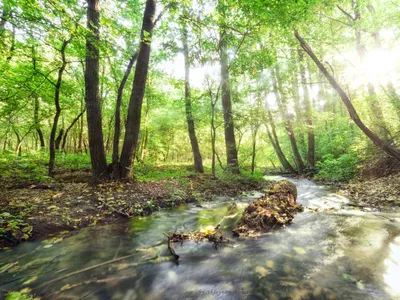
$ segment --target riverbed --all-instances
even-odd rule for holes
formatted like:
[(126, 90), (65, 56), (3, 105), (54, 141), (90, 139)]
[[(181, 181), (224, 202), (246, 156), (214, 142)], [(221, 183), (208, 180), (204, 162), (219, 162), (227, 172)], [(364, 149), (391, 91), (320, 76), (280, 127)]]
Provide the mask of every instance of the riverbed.
[[(111, 225), (87, 228), (72, 236), (62, 233), (43, 241), (27, 242), (11, 250), (0, 253), (0, 265), (9, 264), (8, 270), (0, 274), (0, 299), (9, 291), (27, 288), (34, 294), (46, 299), (269, 299), (400, 299), (400, 214), (359, 211), (347, 205), (349, 200), (326, 187), (305, 179), (288, 179), (297, 185), (298, 193), (298, 202), (306, 208), (304, 212), (297, 214), (292, 225), (274, 230), (254, 239), (236, 239), (232, 237), (231, 231), (246, 206), (262, 195), (256, 192), (232, 198), (220, 197), (211, 202), (205, 202), (201, 206), (191, 205), (160, 212), (151, 216), (134, 218), (127, 222)], [(172, 260), (167, 246), (165, 234), (206, 229), (218, 225), (231, 242), (215, 248), (212, 243), (185, 242), (174, 246), (180, 257), (178, 261)], [(275, 176), (265, 179), (278, 180), (284, 178)]]

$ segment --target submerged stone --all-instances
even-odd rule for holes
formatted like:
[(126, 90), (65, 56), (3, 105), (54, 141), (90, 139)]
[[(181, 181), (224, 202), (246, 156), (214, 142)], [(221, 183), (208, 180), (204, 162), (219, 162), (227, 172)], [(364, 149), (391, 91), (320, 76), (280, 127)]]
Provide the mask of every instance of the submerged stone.
[(302, 205), (296, 205), (297, 189), (294, 184), (286, 180), (282, 180), (272, 185), (268, 193), (255, 201), (248, 206), (243, 213), (243, 215), (233, 232), (235, 236), (256, 236), (261, 233), (278, 226), (283, 226), (292, 222), (296, 213), (302, 210)]

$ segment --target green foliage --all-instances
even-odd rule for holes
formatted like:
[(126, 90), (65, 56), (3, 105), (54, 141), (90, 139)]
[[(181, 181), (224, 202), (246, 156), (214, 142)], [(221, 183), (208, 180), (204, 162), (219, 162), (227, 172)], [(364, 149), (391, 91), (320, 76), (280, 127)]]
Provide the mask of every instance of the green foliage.
[(39, 152), (35, 154), (20, 156), (15, 156), (15, 154), (10, 152), (5, 152), (0, 155), (0, 184), (5, 188), (25, 183), (23, 184), (42, 182), (50, 179), (46, 175), (46, 161), (47, 156)]
[(0, 238), (9, 238), (17, 240), (28, 240), (32, 232), (33, 227), (26, 223), (22, 220), (22, 216), (16, 216), (8, 212), (4, 212), (0, 214)]
[(62, 153), (57, 153), (56, 160), (56, 166), (61, 169), (83, 169), (90, 168), (91, 165), (90, 156), (89, 154), (67, 154), (60, 152)]
[(142, 181), (146, 181), (159, 180), (165, 178), (178, 178), (193, 174), (196, 174), (192, 165), (187, 165), (183, 164), (179, 165), (165, 164), (156, 165), (152, 163), (142, 163), (135, 165), (135, 175), (138, 180)]
[(9, 292), (6, 297), (5, 300), (39, 300), (39, 298), (35, 298), (31, 293), (30, 295), (31, 290), (28, 288), (26, 288), (19, 291), (17, 291)]
[(348, 181), (354, 176), (359, 159), (356, 153), (347, 153), (349, 154), (344, 154), (336, 158), (331, 154), (325, 155), (322, 161), (317, 164), (318, 169), (319, 169), (318, 173), (316, 177), (320, 179), (327, 179), (335, 181)]
[(235, 184), (235, 183), (244, 185), (249, 186), (255, 185), (259, 181), (263, 180), (263, 175), (261, 171), (257, 170), (253, 176), (249, 170), (245, 170), (241, 169), (241, 174), (233, 174), (226, 172), (221, 171), (216, 174), (217, 177), (221, 180), (228, 183)]

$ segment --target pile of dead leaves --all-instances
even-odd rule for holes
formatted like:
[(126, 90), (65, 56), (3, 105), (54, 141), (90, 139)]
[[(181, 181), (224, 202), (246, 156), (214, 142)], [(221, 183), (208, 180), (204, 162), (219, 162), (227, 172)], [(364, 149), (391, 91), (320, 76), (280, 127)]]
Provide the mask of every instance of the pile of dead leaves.
[(270, 191), (264, 196), (249, 205), (245, 210), (241, 219), (233, 232), (235, 236), (256, 236), (260, 233), (278, 226), (283, 226), (292, 222), (296, 213), (304, 208), (300, 205), (296, 205), (297, 191), (296, 187), (293, 183), (283, 180), (272, 185)]

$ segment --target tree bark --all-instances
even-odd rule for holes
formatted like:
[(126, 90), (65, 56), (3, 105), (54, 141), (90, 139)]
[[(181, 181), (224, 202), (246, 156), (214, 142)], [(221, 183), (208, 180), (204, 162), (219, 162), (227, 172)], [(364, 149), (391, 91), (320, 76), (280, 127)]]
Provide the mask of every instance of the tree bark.
[(334, 77), (330, 74), (320, 60), (316, 56), (311, 48), (306, 42), (299, 34), (296, 30), (294, 33), (301, 46), (304, 50), (311, 58), (313, 60), (320, 70), (328, 80), (331, 85), (336, 91), (339, 95), (342, 101), (346, 107), (351, 118), (356, 124), (373, 143), (378, 147), (384, 151), (389, 155), (400, 161), (400, 151), (383, 142), (381, 139), (364, 124), (357, 113), (348, 96), (337, 82)]
[(55, 85), (55, 91), (54, 102), (56, 110), (50, 135), (49, 146), (50, 156), (49, 160), (48, 175), (53, 177), (54, 173), (55, 164), (56, 144), (56, 135), (59, 118), (61, 114), (60, 98), (61, 88), (63, 78), (63, 74), (66, 68), (67, 63), (65, 53), (67, 47), (71, 40), (72, 39), (64, 40), (60, 51), (62, 60), (62, 64), (60, 68), (59, 68), (57, 81)]
[(281, 92), (278, 83), (278, 76), (277, 72), (273, 68), (272, 72), (273, 80), (273, 87), (274, 91), (277, 101), (279, 110), (282, 118), (285, 123), (285, 127), (288, 137), (290, 141), (295, 160), (297, 167), (301, 173), (305, 167), (300, 154), (294, 132), (292, 123), (289, 116), (286, 115), (287, 109), (287, 104), (285, 99), (281, 96)]
[(251, 171), (254, 176), (255, 167), (256, 153), (256, 151), (257, 135), (259, 127), (257, 125), (253, 127), (252, 134), (252, 154)]
[(152, 32), (154, 27), (154, 19), (156, 4), (155, 0), (147, 0), (142, 24), (140, 48), (137, 61), (128, 111), (124, 141), (120, 161), (120, 178), (127, 178), (132, 171), (133, 163), (133, 159), (137, 147), (140, 128), (142, 103), (143, 101), (146, 83), (151, 49)]
[(22, 140), (20, 135), (16, 129), (14, 129), (14, 133), (16, 134), (17, 140), (17, 145), (15, 151), (17, 156), (21, 156), (22, 152)]
[(86, 55), (85, 82), (85, 99), (87, 115), (88, 135), (92, 169), (92, 181), (95, 183), (103, 179), (107, 179), (108, 177), (107, 166), (103, 141), (102, 120), (99, 89), (99, 52), (98, 45), (100, 38), (99, 39), (100, 15), (100, 7), (99, 0), (87, 0), (88, 5), (87, 14), (87, 26), (90, 32), (86, 39), (87, 54)]
[(301, 79), (303, 84), (304, 97), (305, 103), (306, 118), (306, 122), (308, 138), (308, 152), (307, 159), (309, 166), (314, 167), (315, 165), (315, 138), (313, 126), (312, 115), (312, 111), (310, 97), (307, 85), (306, 84), (306, 70), (304, 64), (304, 59), (303, 52), (299, 49), (298, 53), (299, 59)]
[(57, 137), (55, 140), (55, 148), (56, 150), (60, 150), (60, 145), (64, 134), (64, 130), (65, 129), (61, 128)]
[(230, 86), (230, 78), (228, 60), (228, 56), (226, 36), (227, 35), (225, 31), (221, 30), (220, 34), (219, 51), (220, 56), (221, 78), (221, 83), (222, 101), (224, 121), (225, 136), (225, 140), (227, 160), (227, 168), (231, 173), (235, 174), (239, 174), (240, 172), (238, 164), (238, 155), (236, 145), (235, 135), (234, 130), (234, 123), (232, 113), (232, 108)]
[[(81, 118), (79, 124), (80, 122), (79, 126), (78, 139), (78, 144), (77, 149), (78, 153), (82, 153), (83, 137), (83, 132), (84, 122), (83, 118)], [(84, 109), (86, 112), (86, 107), (84, 108), (83, 98), (81, 100), (81, 104), (80, 106), (82, 111)]]
[(194, 167), (196, 171), (200, 173), (204, 173), (204, 169), (202, 159), (198, 142), (195, 131), (195, 126), (192, 111), (191, 93), (190, 86), (190, 66), (189, 55), (188, 38), (188, 34), (186, 24), (184, 24), (182, 30), (182, 36), (183, 48), (185, 63), (185, 110), (189, 136), (193, 155), (194, 163)]
[(119, 167), (117, 166), (119, 158), (119, 143), (121, 132), (121, 107), (123, 95), (124, 88), (125, 86), (134, 64), (136, 62), (138, 55), (138, 51), (132, 55), (129, 61), (123, 77), (119, 86), (118, 89), (117, 99), (116, 104), (114, 126), (113, 151), (112, 156), (112, 162), (113, 166)]
[(40, 148), (43, 149), (45, 148), (45, 144), (44, 137), (42, 131), (40, 127), (39, 116), (39, 100), (35, 95), (34, 98), (34, 121), (36, 130), (39, 137), (40, 144)]

